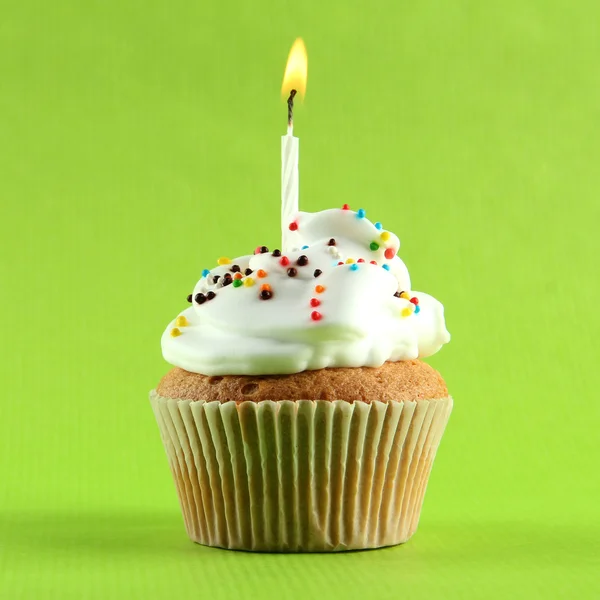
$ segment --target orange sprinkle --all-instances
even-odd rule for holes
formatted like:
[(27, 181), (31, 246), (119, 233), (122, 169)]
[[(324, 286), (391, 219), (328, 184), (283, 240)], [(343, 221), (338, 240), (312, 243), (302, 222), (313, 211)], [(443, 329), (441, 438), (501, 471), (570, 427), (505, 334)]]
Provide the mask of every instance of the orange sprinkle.
[(256, 274), (258, 278), (263, 278), (267, 276), (267, 272), (262, 269), (259, 269)]
[(315, 292), (318, 293), (323, 293), (326, 289), (325, 287), (321, 285), (317, 285), (315, 288)]
[(243, 275), (239, 272), (235, 273), (235, 274), (233, 278), (234, 280), (238, 279), (242, 279)]
[(271, 286), (268, 284), (262, 284), (260, 288), (261, 291), (271, 291)]

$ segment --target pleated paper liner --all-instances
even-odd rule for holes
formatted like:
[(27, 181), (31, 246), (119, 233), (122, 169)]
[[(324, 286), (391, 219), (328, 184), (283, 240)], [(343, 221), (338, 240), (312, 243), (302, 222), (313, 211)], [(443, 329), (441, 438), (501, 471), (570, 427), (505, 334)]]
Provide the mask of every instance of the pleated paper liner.
[(187, 533), (197, 543), (231, 549), (284, 552), (333, 551), (372, 548), (399, 544), (408, 540), (416, 530), (431, 467), (452, 408), (452, 398), (406, 402), (373, 403), (317, 400), (244, 402), (240, 404), (166, 399), (152, 392), (150, 398), (159, 426), (180, 501)]

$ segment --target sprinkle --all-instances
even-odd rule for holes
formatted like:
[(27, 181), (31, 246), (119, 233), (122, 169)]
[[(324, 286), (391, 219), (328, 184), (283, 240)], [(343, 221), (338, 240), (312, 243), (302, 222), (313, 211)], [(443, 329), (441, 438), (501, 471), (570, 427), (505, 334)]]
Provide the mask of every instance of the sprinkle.
[(395, 248), (387, 248), (384, 254), (386, 259), (390, 260), (394, 257), (396, 253), (394, 249)]
[(412, 297), (411, 299), (410, 297), (410, 302), (414, 304), (414, 305), (418, 305), (419, 303), (419, 301), (417, 297)]
[(309, 248), (309, 246), (307, 245), (305, 245), (300, 249), (304, 250)]
[(219, 266), (231, 264), (231, 259), (230, 259), (227, 257), (220, 257), (217, 262)]
[(220, 278), (220, 276), (219, 275), (215, 275), (214, 277), (213, 275), (213, 283), (216, 284)]
[(335, 246), (336, 244), (336, 242), (335, 238), (331, 238), (328, 242), (328, 246)]
[(289, 224), (289, 229), (290, 231), (294, 231), (298, 230), (298, 224), (297, 222), (293, 222)]
[(355, 262), (353, 258), (349, 258), (346, 260), (346, 264), (351, 264)]
[(314, 321), (318, 321), (322, 319), (322, 314), (317, 311), (313, 311), (311, 314), (311, 319)]
[(259, 298), (262, 300), (267, 300), (271, 298), (272, 296), (272, 292), (267, 290), (262, 290), (259, 295)]
[(314, 276), (315, 278), (320, 276), (322, 274), (322, 270), (318, 269), (315, 269), (314, 274)]
[(308, 264), (309, 260), (307, 256), (305, 255), (301, 255), (297, 260), (297, 265), (300, 266), (305, 266)]
[(338, 266), (344, 265), (344, 263), (345, 262), (341, 261), (337, 263), (337, 267)]
[(255, 248), (254, 252), (255, 256), (256, 254), (260, 254), (261, 253), (260, 251), (261, 247), (259, 246)]
[(339, 250), (334, 246), (330, 246), (328, 249), (329, 253), (332, 255), (334, 255), (339, 254)]
[(245, 269), (245, 272), (244, 272), (246, 276), (248, 276), (252, 274), (253, 272), (253, 270), (249, 268)]
[(202, 304), (206, 301), (206, 297), (205, 295), (201, 293), (197, 293), (194, 298), (195, 302), (198, 304)]
[(378, 264), (377, 261), (373, 261), (375, 260), (371, 261), (370, 260), (370, 264), (376, 265)]
[(391, 270), (390, 269), (389, 265), (385, 264), (381, 266), (383, 267), (382, 268), (386, 270), (387, 271)]
[(236, 287), (241, 287), (243, 284), (242, 280), (240, 279), (235, 279), (233, 282), (233, 287), (238, 288)]
[(360, 219), (365, 218), (366, 214), (366, 211), (362, 208), (358, 210), (356, 214), (356, 217)]
[(377, 222), (373, 225), (375, 225), (376, 229), (381, 230), (382, 228), (382, 224), (379, 222)]
[(418, 314), (419, 313), (421, 309), (420, 310), (420, 306), (416, 305), (414, 310), (415, 314)]
[(312, 298), (310, 301), (310, 306), (315, 308), (319, 306), (320, 306), (321, 302), (320, 300), (316, 298)]
[(342, 207), (342, 210), (349, 210), (350, 208), (348, 204), (344, 204)]
[(234, 282), (233, 282), (235, 285), (235, 282), (241, 280), (243, 276), (242, 275), (241, 273), (236, 273), (234, 277)]
[(262, 284), (260, 288), (261, 291), (272, 291), (272, 289), (270, 285), (268, 284)]
[(411, 309), (409, 308), (403, 308), (401, 312), (402, 317), (407, 317), (411, 315), (412, 313)]
[(357, 271), (359, 268), (358, 264), (355, 263), (350, 265), (350, 270), (353, 271)]
[(256, 273), (257, 277), (259, 278), (263, 278), (267, 276), (267, 272), (262, 269), (259, 269)]
[(394, 294), (394, 297), (400, 298), (401, 296), (400, 292), (396, 291)]
[(202, 277), (206, 277), (210, 274), (210, 270), (206, 269), (205, 268), (202, 272)]
[(282, 266), (288, 266), (290, 262), (289, 258), (285, 256), (284, 256), (282, 257), (281, 257), (280, 261), (279, 261)]
[(326, 288), (325, 287), (321, 285), (317, 285), (315, 288), (315, 292), (318, 293), (322, 293), (324, 292)]
[(192, 294), (189, 294), (187, 297), (187, 302), (192, 303), (193, 298)]
[(369, 246), (372, 251), (375, 251), (379, 249), (379, 244), (378, 244), (374, 241), (370, 243), (370, 246)]
[(387, 241), (390, 239), (391, 235), (388, 231), (385, 231), (380, 234), (380, 239), (385, 242), (386, 241)]
[(229, 270), (234, 273), (239, 273), (241, 270), (239, 265), (235, 264)]
[(246, 287), (250, 287), (254, 285), (255, 284), (255, 280), (253, 278), (249, 277), (244, 280), (244, 284)]
[(189, 325), (189, 323), (187, 319), (184, 315), (179, 315), (181, 316), (178, 316), (175, 322), (175, 324), (179, 327), (184, 327), (188, 325)]
[(287, 275), (290, 277), (295, 277), (298, 273), (297, 269), (292, 267), (287, 270)]
[(216, 293), (212, 291), (209, 291), (206, 296), (206, 297), (207, 300), (211, 300), (215, 298), (216, 297)]
[(177, 337), (183, 334), (182, 333), (182, 332), (176, 327), (171, 330), (170, 335), (173, 337)]
[(222, 285), (224, 287), (230, 285), (232, 282), (233, 281), (231, 276), (228, 272), (223, 278)]
[(361, 258), (356, 262), (360, 263), (364, 263), (366, 261), (362, 258)]
[(407, 300), (410, 300), (410, 294), (408, 294), (408, 293), (404, 291), (400, 293), (400, 297)]
[(276, 257), (280, 257), (281, 255), (281, 251), (279, 249), (275, 249), (272, 253), (272, 256)]
[(259, 249), (259, 253), (268, 253), (269, 251), (268, 247), (264, 246), (261, 246)]

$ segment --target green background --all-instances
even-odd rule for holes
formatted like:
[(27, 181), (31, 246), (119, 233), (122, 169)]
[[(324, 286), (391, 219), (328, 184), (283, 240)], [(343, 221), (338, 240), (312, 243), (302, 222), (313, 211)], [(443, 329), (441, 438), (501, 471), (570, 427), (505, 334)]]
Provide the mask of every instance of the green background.
[[(255, 1), (3, 1), (0, 25), (0, 309), (2, 410), (0, 416), (0, 597), (4, 599), (153, 598), (499, 598), (599, 598), (599, 464), (598, 274), (600, 203), (600, 6), (596, 1), (514, 0)], [(296, 132), (301, 141), (301, 208), (314, 211), (348, 202), (399, 235), (414, 286), (442, 300), (453, 341), (430, 361), (446, 376), (456, 407), (434, 468), (418, 533), (405, 547), (340, 555), (256, 555), (203, 548), (188, 542), (147, 394), (168, 368), (160, 353), (159, 337), (205, 268), (223, 254), (233, 256), (279, 241), (280, 136), (285, 132), (285, 108), (278, 94), (288, 49), (300, 34), (310, 53), (307, 101), (296, 113)]]

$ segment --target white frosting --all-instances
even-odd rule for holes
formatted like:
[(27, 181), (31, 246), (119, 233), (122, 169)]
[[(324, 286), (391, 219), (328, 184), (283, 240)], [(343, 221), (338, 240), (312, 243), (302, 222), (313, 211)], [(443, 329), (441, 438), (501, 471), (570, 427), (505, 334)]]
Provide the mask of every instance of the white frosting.
[[(379, 228), (352, 210), (331, 209), (313, 214), (298, 212), (295, 221), (299, 227), (288, 238), (297, 248), (284, 254), (290, 261), (286, 267), (271, 252), (240, 257), (214, 269), (197, 283), (192, 296), (214, 292), (217, 296), (200, 304), (194, 301), (191, 307), (181, 313), (187, 320), (183, 327), (171, 322), (162, 336), (162, 350), (167, 361), (186, 370), (207, 375), (264, 374), (286, 374), (329, 367), (381, 366), (385, 362), (426, 357), (438, 351), (451, 338), (445, 326), (443, 306), (430, 295), (410, 290), (410, 279), (406, 266), (396, 254), (401, 243), (394, 234)], [(248, 267), (254, 272), (247, 276), (256, 282), (251, 286), (222, 285), (224, 275), (234, 264), (239, 265), (242, 275)], [(418, 299), (418, 313), (408, 299), (396, 297), (394, 292), (404, 292)], [(262, 283), (271, 286), (272, 298), (265, 300), (259, 298)], [(302, 254), (309, 258), (307, 266), (298, 266), (297, 261)], [(386, 248), (393, 248), (394, 258), (385, 259)], [(320, 312), (321, 320), (312, 320), (313, 310)], [(289, 277), (287, 270), (294, 267), (298, 276)], [(260, 268), (268, 274), (263, 279), (256, 275)], [(369, 246), (374, 241), (381, 246), (373, 252)], [(310, 306), (313, 298), (320, 300), (319, 307)], [(171, 332), (176, 326), (181, 334), (174, 337)], [(315, 291), (316, 285), (326, 288), (320, 294)], [(322, 275), (314, 277), (314, 269), (321, 269)], [(362, 263), (345, 264), (349, 258)], [(335, 246), (328, 245), (330, 238), (335, 238)], [(212, 281), (215, 275), (221, 276), (216, 284)]]

